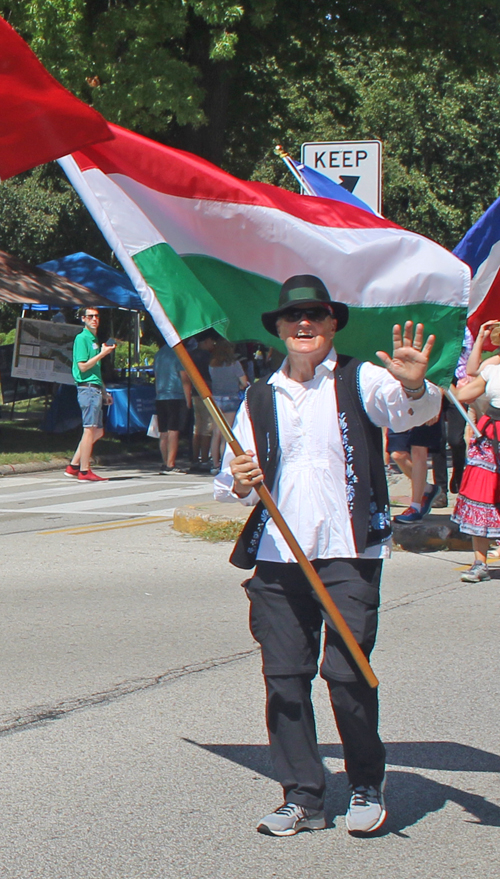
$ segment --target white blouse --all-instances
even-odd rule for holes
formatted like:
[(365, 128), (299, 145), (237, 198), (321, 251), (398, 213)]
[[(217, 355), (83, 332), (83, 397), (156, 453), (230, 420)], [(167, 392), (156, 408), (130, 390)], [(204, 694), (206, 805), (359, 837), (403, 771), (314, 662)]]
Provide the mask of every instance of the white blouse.
[(492, 365), (485, 365), (480, 371), (480, 375), (486, 381), (485, 393), (490, 405), (496, 408), (500, 408), (500, 365), (490, 364)]
[[(275, 386), (276, 394), (280, 455), (272, 495), (283, 516), (309, 559), (387, 557), (390, 553), (390, 541), (369, 548), (362, 554), (356, 553), (346, 494), (344, 447), (341, 440), (334, 386), (337, 355), (334, 349), (316, 369), (312, 380), (302, 383), (291, 380), (287, 374), (287, 360), (267, 382)], [(362, 363), (359, 375), (361, 398), (369, 418), (378, 426), (388, 426), (398, 433), (421, 424), (437, 415), (441, 406), (441, 391), (435, 386), (427, 382), (427, 393), (416, 402), (407, 397), (400, 384), (386, 369), (367, 363)], [(258, 560), (288, 562), (296, 560), (273, 521), (269, 519), (265, 525), (257, 556)], [(254, 489), (246, 498), (240, 499), (232, 492), (233, 480), (229, 464), (234, 455), (227, 445), (220, 474), (215, 479), (214, 495), (216, 500), (254, 505), (259, 499)], [(232, 430), (244, 450), (255, 449), (255, 439), (246, 406), (241, 405)]]

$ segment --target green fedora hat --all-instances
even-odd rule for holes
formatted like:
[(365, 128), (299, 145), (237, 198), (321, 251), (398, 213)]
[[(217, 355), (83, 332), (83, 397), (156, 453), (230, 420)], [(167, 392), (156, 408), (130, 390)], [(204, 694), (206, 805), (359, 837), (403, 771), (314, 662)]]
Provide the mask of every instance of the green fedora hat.
[(349, 316), (349, 309), (345, 303), (331, 300), (328, 291), (320, 279), (311, 275), (296, 275), (289, 278), (281, 287), (277, 309), (262, 314), (261, 319), (265, 328), (271, 335), (278, 336), (276, 322), (282, 313), (291, 308), (315, 306), (327, 304), (331, 307), (333, 314), (337, 321), (337, 332), (346, 326)]

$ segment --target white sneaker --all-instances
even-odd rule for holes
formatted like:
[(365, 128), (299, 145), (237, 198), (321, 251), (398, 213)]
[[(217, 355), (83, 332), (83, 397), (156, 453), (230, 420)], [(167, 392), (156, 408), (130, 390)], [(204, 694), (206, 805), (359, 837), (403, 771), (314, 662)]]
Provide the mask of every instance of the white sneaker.
[(323, 810), (317, 810), (308, 809), (292, 803), (285, 803), (274, 812), (264, 817), (256, 828), (259, 832), (267, 835), (280, 836), (294, 835), (303, 830), (312, 830), (325, 829), (326, 823)]
[(486, 564), (476, 560), (469, 569), (461, 575), (461, 581), (466, 582), (477, 583), (481, 581), (486, 581), (491, 579), (488, 568)]
[(385, 777), (380, 787), (372, 786), (359, 786), (352, 788), (350, 803), (346, 815), (346, 825), (349, 832), (371, 833), (378, 829), (383, 823), (387, 816), (384, 799)]

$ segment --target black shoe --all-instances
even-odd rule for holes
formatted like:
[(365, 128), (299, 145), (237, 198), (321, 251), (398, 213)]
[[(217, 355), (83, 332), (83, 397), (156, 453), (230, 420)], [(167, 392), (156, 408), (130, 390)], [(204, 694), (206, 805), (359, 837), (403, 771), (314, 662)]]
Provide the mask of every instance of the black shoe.
[(451, 493), (456, 494), (459, 492), (461, 480), (462, 478), (463, 472), (458, 472), (453, 469), (452, 475), (450, 480), (449, 489)]

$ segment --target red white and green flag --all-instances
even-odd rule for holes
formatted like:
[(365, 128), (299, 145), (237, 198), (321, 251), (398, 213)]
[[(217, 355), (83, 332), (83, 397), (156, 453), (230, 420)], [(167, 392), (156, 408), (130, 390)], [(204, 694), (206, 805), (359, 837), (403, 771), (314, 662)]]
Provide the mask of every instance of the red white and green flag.
[(350, 323), (336, 338), (336, 349), (376, 362), (376, 350), (390, 350), (392, 325), (408, 319), (424, 322), (426, 331), (436, 333), (437, 341), (429, 374), (435, 382), (448, 383), (460, 354), (471, 274), (467, 266), (436, 243), (350, 205), (292, 193), (270, 185), (240, 180), (197, 156), (165, 146), (111, 124), (112, 139), (63, 158), (60, 163), (138, 291), (170, 346), (210, 326), (232, 341), (253, 340), (276, 347), (276, 339), (264, 331), (259, 314), (276, 307), (280, 285), (293, 274), (312, 274), (322, 278), (333, 300), (342, 300), (350, 306)]
[(92, 108), (75, 97), (51, 76), (21, 37), (4, 19), (0, 17), (0, 179), (4, 180), (34, 167), (65, 155), (69, 152), (95, 142), (107, 139), (111, 135), (103, 117)]

